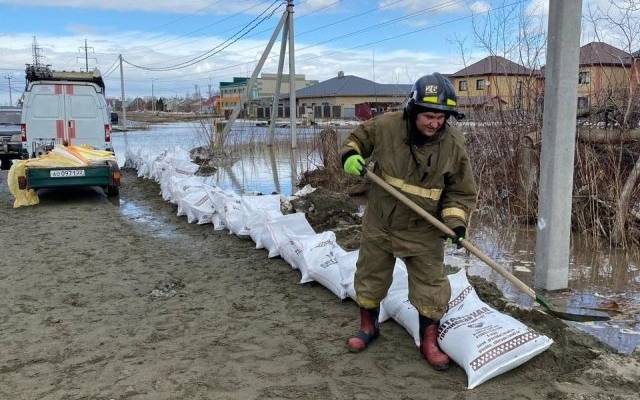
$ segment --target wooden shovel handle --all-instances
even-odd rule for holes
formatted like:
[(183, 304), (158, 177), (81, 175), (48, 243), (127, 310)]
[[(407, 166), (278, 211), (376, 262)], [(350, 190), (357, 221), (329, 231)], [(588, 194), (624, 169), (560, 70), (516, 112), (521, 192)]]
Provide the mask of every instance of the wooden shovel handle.
[[(450, 237), (456, 237), (454, 231), (415, 203), (371, 171), (367, 170), (366, 176), (374, 182), (414, 211), (436, 227), (441, 231)], [(464, 239), (460, 241), (461, 245), (514, 285), (531, 297), (536, 301), (536, 296), (535, 291), (505, 269), (467, 240)]]

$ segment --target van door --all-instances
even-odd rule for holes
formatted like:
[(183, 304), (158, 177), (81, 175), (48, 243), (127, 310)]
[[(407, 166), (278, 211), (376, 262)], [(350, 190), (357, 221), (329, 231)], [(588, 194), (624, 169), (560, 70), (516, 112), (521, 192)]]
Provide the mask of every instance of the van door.
[(65, 116), (67, 133), (67, 137), (70, 144), (88, 144), (97, 148), (105, 149), (105, 124), (109, 124), (105, 120), (106, 110), (99, 97), (101, 94), (97, 93), (94, 87), (90, 85), (73, 85), (67, 84), (65, 87)]
[(23, 107), (22, 116), (22, 123), (25, 124), (27, 132), (27, 147), (25, 150), (30, 154), (35, 151), (33, 144), (35, 142), (47, 143), (47, 145), (63, 140), (66, 134), (63, 89), (63, 85), (47, 84), (34, 84), (28, 93)]

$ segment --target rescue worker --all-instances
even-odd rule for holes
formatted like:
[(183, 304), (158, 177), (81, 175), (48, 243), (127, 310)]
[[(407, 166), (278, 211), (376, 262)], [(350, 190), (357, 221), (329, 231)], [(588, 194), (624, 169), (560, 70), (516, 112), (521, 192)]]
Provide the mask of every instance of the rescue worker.
[[(347, 137), (341, 151), (344, 170), (350, 174), (363, 175), (365, 171), (365, 159), (371, 157), (375, 161), (374, 172), (428, 212), (439, 218), (457, 234), (451, 240), (459, 245), (459, 240), (465, 237), (468, 215), (475, 205), (476, 189), (462, 133), (447, 123), (451, 116), (460, 119), (464, 116), (456, 111), (456, 95), (452, 83), (439, 73), (421, 77), (414, 85), (403, 111), (386, 113), (363, 123)], [(448, 368), (450, 358), (439, 349), (437, 342), (439, 322), (446, 310), (451, 290), (443, 265), (444, 237), (434, 226), (377, 185), (372, 185), (363, 221), (361, 243), (355, 278), (355, 288), (361, 317), (360, 330), (348, 339), (347, 346), (353, 352), (362, 351), (379, 336), (378, 316), (380, 303), (391, 285), (396, 256), (401, 257), (407, 266), (409, 285), (409, 300), (419, 312), (420, 351), (429, 364), (439, 371)]]

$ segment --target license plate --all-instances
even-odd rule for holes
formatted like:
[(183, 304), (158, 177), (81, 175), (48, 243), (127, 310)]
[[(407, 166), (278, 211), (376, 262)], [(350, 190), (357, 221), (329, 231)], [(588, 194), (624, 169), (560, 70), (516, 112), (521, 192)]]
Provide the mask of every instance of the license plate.
[(50, 173), (50, 177), (53, 178), (80, 177), (86, 176), (85, 175), (85, 170), (81, 169), (72, 169), (68, 170), (51, 170)]

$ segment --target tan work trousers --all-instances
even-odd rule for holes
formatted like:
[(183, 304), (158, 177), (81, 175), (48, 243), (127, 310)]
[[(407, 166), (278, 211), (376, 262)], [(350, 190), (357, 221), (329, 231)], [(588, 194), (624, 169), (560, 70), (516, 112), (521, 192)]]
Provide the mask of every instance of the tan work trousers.
[(443, 240), (438, 232), (433, 230), (422, 231), (398, 230), (384, 227), (377, 218), (369, 216), (364, 222), (359, 257), (356, 265), (355, 284), (356, 295), (359, 306), (370, 309), (378, 307), (391, 285), (396, 256), (402, 257), (408, 269), (409, 299), (421, 315), (438, 321), (446, 311), (451, 291), (443, 266)]

